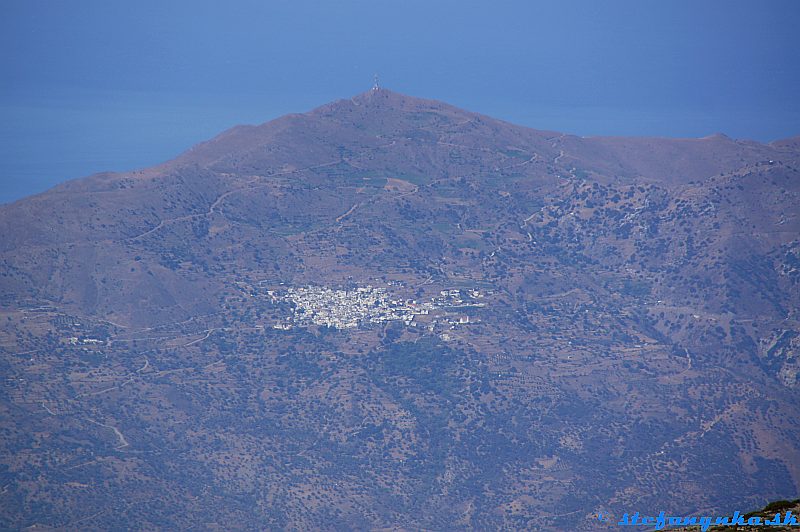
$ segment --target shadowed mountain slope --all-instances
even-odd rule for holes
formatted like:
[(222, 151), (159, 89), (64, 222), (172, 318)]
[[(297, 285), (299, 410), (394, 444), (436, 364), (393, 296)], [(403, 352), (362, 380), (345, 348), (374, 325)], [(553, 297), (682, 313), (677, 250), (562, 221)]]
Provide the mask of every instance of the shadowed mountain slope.
[(756, 506), (766, 499), (796, 497), (800, 479), (800, 211), (800, 149), (796, 138), (763, 144), (716, 135), (700, 139), (586, 138), (525, 128), (443, 104), (379, 89), (256, 126), (237, 126), (159, 166), (132, 172), (95, 174), (0, 208), (0, 346), (3, 367), (0, 529), (43, 525), (60, 528), (221, 528), (598, 529), (597, 512), (694, 515)]

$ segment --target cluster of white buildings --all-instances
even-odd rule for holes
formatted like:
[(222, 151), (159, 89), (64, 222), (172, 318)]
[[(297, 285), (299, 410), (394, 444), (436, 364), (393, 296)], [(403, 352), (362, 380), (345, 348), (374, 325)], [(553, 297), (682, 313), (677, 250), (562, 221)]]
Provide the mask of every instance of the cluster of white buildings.
[(104, 344), (104, 340), (92, 338), (84, 337), (86, 338), (72, 337), (68, 337), (67, 342), (71, 345), (100, 345)]
[[(305, 324), (323, 325), (342, 329), (358, 327), (363, 324), (400, 320), (407, 325), (411, 324), (415, 315), (425, 315), (435, 308), (432, 302), (419, 303), (414, 300), (392, 299), (385, 289), (369, 286), (348, 290), (335, 289), (319, 286), (309, 286), (307, 287), (288, 288), (283, 299), (294, 304), (293, 314), (288, 321), (298, 325)], [(286, 324), (281, 324), (280, 328), (286, 328)]]
[(268, 293), (274, 301), (284, 301), (292, 304), (292, 314), (273, 326), (277, 329), (287, 330), (295, 326), (317, 325), (345, 329), (393, 321), (401, 321), (406, 325), (417, 326), (416, 316), (427, 316), (437, 310), (445, 311), (446, 316), (431, 317), (423, 321), (431, 330), (440, 318), (445, 318), (444, 323), (452, 326), (474, 323), (467, 315), (453, 316), (447, 311), (459, 308), (474, 307), (483, 307), (485, 303), (479, 303), (474, 300), (485, 297), (478, 290), (471, 290), (464, 294), (459, 289), (443, 290), (438, 297), (432, 298), (428, 301), (419, 301), (412, 299), (404, 299), (387, 293), (386, 289), (368, 286), (351, 289), (338, 289), (322, 286), (288, 287), (283, 294), (269, 289)]

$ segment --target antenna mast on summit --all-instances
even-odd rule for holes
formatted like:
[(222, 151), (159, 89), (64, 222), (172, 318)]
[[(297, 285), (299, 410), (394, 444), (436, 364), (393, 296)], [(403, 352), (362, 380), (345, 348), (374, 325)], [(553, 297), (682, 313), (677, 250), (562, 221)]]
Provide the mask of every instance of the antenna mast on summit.
[(372, 88), (373, 91), (378, 91), (380, 88), (379, 83), (379, 79), (377, 74), (375, 74), (374, 79), (374, 84)]

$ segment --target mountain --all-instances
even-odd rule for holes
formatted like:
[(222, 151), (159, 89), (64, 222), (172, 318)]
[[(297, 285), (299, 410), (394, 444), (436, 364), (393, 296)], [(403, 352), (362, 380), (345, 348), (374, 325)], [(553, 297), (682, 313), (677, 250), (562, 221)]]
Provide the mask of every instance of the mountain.
[(96, 174), (0, 208), (0, 345), (3, 369), (0, 527), (226, 529), (480, 528), (597, 529), (597, 512), (716, 513), (797, 495), (800, 484), (800, 323), (800, 200), (800, 147), (796, 138), (764, 144), (716, 135), (699, 139), (581, 137), (525, 128), (443, 104), (379, 89), (257, 126), (237, 126), (159, 166), (134, 172)]
[[(711, 520), (711, 527), (705, 526), (706, 530), (713, 532), (725, 532), (751, 530), (759, 523), (762, 530), (773, 530), (777, 532), (791, 532), (798, 525), (792, 525), (792, 517), (796, 523), (800, 511), (800, 498), (792, 501), (784, 500), (773, 501), (765, 505), (762, 509), (744, 514), (740, 513), (743, 524), (732, 516), (715, 516)], [(670, 529), (675, 531), (688, 532), (697, 532), (703, 529), (702, 525)], [(677, 520), (684, 521), (688, 517), (689, 521), (694, 517), (699, 521), (703, 516), (674, 516)], [(714, 525), (718, 517), (723, 524), (718, 526)]]

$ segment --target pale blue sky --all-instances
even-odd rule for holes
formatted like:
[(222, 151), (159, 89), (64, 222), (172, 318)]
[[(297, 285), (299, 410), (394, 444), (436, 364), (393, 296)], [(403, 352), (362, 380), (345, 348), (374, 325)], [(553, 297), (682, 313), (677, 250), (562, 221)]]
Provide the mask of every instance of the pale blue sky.
[(800, 3), (796, 0), (579, 0), (527, 1), (411, 0), (396, 1), (142, 0), (1, 0), (0, 15), (0, 203), (43, 190), (60, 181), (104, 170), (126, 170), (158, 163), (236, 123), (258, 123), (367, 90), (376, 71), (386, 87), (412, 95), (438, 99), (524, 125), (584, 135), (649, 135), (697, 137), (720, 131), (734, 137), (768, 141), (800, 133)]

